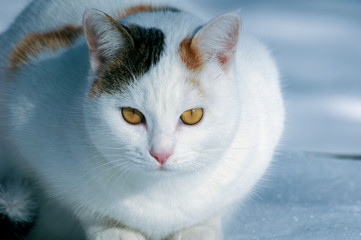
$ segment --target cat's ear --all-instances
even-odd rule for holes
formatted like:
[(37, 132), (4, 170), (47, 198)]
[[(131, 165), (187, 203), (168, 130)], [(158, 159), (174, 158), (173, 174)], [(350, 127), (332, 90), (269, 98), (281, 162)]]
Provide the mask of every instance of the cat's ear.
[(133, 41), (131, 36), (125, 27), (119, 23), (114, 19), (108, 15), (98, 10), (88, 10), (84, 15), (83, 19), (83, 23), (84, 31), (88, 45), (89, 49), (91, 65), (92, 69), (96, 71), (104, 65), (108, 61), (114, 58), (121, 50), (126, 44), (132, 44)]
[(238, 41), (241, 24), (240, 18), (237, 14), (233, 13), (227, 13), (217, 17), (198, 30), (193, 39), (192, 42), (199, 51), (203, 62), (209, 61), (210, 59), (214, 59), (218, 60), (222, 67), (227, 71), (233, 61)]

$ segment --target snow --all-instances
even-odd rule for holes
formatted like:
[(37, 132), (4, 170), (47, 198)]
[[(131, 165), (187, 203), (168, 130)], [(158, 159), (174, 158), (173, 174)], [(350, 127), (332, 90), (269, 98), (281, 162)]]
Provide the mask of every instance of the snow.
[(228, 220), (226, 231), (230, 240), (249, 239), (361, 239), (361, 173), (361, 162), (357, 161), (329, 159), (318, 156), (314, 157), (310, 154), (289, 151), (276, 160), (266, 183), (268, 186), (258, 189), (258, 194), (246, 202), (243, 207)]
[[(243, 21), (243, 32), (251, 33), (262, 39), (271, 49), (277, 61), (281, 72), (288, 115), (285, 134), (279, 151), (272, 166), (253, 194), (240, 205), (228, 218), (224, 227), (227, 240), (256, 239), (361, 239), (361, 161), (351, 156), (361, 156), (361, 12), (361, 2), (356, 0), (338, 1), (334, 0), (302, 1), (294, 1), (276, 0), (272, 1), (200, 0), (200, 4), (215, 14), (238, 9)], [(28, 0), (0, 0), (0, 32), (5, 29)], [(333, 158), (332, 154), (347, 155)]]

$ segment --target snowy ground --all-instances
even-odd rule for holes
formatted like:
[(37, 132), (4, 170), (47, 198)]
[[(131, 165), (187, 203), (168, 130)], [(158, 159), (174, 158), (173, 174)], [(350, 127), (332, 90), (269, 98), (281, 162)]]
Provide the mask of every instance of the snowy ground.
[[(284, 85), (284, 91), (287, 102), (288, 119), (283, 143), (271, 169), (254, 194), (229, 219), (225, 227), (227, 240), (256, 239), (361, 239), (361, 156), (361, 136), (361, 1), (312, 0), (294, 1), (276, 0), (272, 1), (260, 0), (255, 1), (247, 0), (201, 0), (202, 5), (216, 13), (239, 9), (243, 20), (243, 31), (258, 36), (269, 45), (279, 65)], [(28, 0), (0, 0), (0, 32), (3, 31)]]

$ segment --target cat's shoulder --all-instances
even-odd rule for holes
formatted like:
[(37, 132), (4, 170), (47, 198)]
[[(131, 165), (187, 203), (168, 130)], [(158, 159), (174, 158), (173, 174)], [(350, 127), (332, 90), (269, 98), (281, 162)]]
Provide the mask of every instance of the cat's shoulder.
[(257, 74), (262, 75), (266, 77), (267, 75), (267, 82), (270, 79), (274, 79), (274, 81), (278, 81), (279, 74), (277, 66), (275, 61), (272, 55), (272, 49), (266, 46), (266, 44), (261, 40), (249, 34), (241, 34), (239, 38), (237, 49), (237, 66), (241, 69), (249, 69), (253, 74)]

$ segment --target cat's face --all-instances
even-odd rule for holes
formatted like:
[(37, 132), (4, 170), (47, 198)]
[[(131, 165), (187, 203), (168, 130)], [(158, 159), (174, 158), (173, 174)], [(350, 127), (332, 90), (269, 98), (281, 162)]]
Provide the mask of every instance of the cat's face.
[[(238, 37), (238, 28), (239, 20), (233, 15), (214, 20), (201, 29), (191, 38), (168, 36), (158, 29), (144, 29), (138, 26), (113, 26), (114, 22), (108, 22), (109, 17), (104, 17), (100, 12), (93, 12), (85, 16), (85, 30), (90, 48), (92, 65), (91, 87), (86, 103), (85, 114), (87, 118), (87, 126), (92, 143), (103, 157), (121, 171), (136, 172), (140, 171), (153, 175), (181, 173), (196, 171), (216, 163), (231, 143), (236, 130), (240, 112), (238, 105), (237, 88), (229, 70), (236, 42), (233, 38)], [(114, 28), (114, 32), (108, 36), (96, 33), (100, 28), (99, 17), (109, 29)], [(216, 24), (225, 24), (224, 29), (235, 33), (228, 33), (227, 40), (214, 30)], [(227, 49), (212, 49), (218, 40), (220, 46), (225, 40)], [(111, 45), (113, 53), (105, 49)], [(93, 25), (93, 19), (97, 19), (97, 24)], [(118, 45), (111, 41), (122, 41)], [(233, 29), (229, 26), (226, 24), (234, 24)]]

